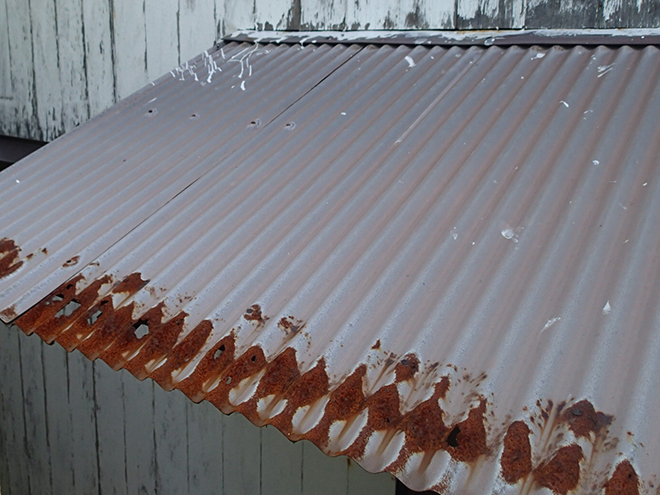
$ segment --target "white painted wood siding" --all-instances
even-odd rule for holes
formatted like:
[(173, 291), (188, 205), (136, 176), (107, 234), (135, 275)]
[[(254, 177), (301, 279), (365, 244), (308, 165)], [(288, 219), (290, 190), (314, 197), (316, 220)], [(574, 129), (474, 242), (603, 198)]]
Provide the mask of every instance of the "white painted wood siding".
[(227, 417), (206, 401), (196, 405), (178, 391), (166, 392), (149, 380), (141, 382), (124, 370), (115, 373), (103, 362), (90, 362), (78, 352), (67, 353), (58, 345), (47, 346), (36, 336), (27, 337), (15, 327), (9, 328), (0, 321), (0, 483), (3, 495), (42, 494), (95, 494), (142, 495), (170, 493), (183, 495), (212, 494), (297, 495), (395, 495), (395, 480), (390, 474), (369, 474), (345, 457), (329, 458), (307, 441), (292, 443), (273, 427), (257, 428), (238, 413)]
[(245, 28), (298, 30), (351, 29), (438, 29), (628, 27), (660, 27), (660, 0), (428, 0), (69, 0), (0, 0), (0, 134), (43, 140), (50, 140), (69, 130), (209, 47), (226, 33)]

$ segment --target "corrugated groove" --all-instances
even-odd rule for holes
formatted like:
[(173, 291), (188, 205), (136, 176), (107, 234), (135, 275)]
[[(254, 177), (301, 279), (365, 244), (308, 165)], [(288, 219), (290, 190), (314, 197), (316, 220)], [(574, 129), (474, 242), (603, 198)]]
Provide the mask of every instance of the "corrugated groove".
[[(264, 110), (247, 97), (199, 116), (214, 121), (262, 119), (234, 143), (232, 130), (198, 136), (193, 123), (163, 122), (169, 140), (143, 132), (162, 147), (159, 154), (128, 154), (128, 164), (147, 169), (169, 152), (172, 166), (206, 170), (104, 248), (93, 264), (85, 260), (77, 286), (49, 296), (55, 305), (77, 298), (84, 302), (68, 317), (38, 319), (49, 311), (42, 305), (22, 316), (23, 328), (128, 369), (140, 378), (151, 376), (165, 387), (180, 387), (195, 400), (208, 399), (226, 413), (238, 409), (257, 424), (273, 422), (292, 438), (309, 437), (330, 454), (348, 453), (368, 469), (393, 471), (413, 488), (457, 492), (557, 489), (547, 472), (563, 455), (580, 479), (563, 481), (579, 492), (599, 491), (623, 458), (648, 484), (656, 473), (650, 461), (660, 448), (649, 421), (660, 399), (646, 392), (657, 388), (660, 316), (657, 307), (660, 237), (658, 233), (660, 132), (655, 124), (660, 110), (660, 53), (657, 48), (386, 47), (360, 46), (338, 51), (294, 47), (275, 47), (255, 77), (264, 96), (271, 84), (294, 104)], [(500, 474), (503, 438), (514, 419), (525, 424), (532, 456), (521, 477), (505, 481)], [(159, 109), (159, 115), (185, 115), (208, 102), (187, 85), (186, 96)], [(316, 370), (329, 381), (308, 386), (315, 399), (296, 403), (297, 390)], [(415, 432), (431, 419), (436, 443), (425, 451)], [(115, 113), (116, 122), (142, 120), (144, 106)], [(575, 424), (593, 412), (595, 420), (583, 435)], [(150, 333), (138, 341), (134, 328), (148, 324)], [(174, 79), (153, 90), (173, 91)], [(159, 194), (157, 181), (143, 193)], [(85, 227), (73, 221), (67, 235)], [(85, 323), (98, 309), (99, 323)], [(218, 78), (219, 95), (229, 91)]]

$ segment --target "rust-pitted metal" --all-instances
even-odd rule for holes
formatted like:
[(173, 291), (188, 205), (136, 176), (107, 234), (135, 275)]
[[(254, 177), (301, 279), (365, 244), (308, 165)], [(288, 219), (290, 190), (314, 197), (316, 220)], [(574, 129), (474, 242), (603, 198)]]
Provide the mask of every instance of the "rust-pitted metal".
[[(0, 212), (0, 236), (13, 240), (23, 266), (0, 280), (2, 318), (16, 319), (20, 328), (157, 383), (229, 413), (239, 411), (257, 425), (273, 424), (292, 440), (309, 439), (330, 455), (349, 455), (370, 471), (390, 471), (413, 489), (452, 493), (654, 493), (660, 444), (653, 419), (660, 408), (660, 318), (660, 167), (660, 50), (654, 46), (584, 47), (337, 45), (227, 43), (208, 54), (222, 71), (203, 63), (164, 78), (107, 114), (51, 144), (35, 160), (0, 173), (10, 207)], [(106, 165), (103, 182), (93, 172)], [(26, 205), (20, 197), (40, 198)]]
[(13, 273), (21, 267), (23, 263), (19, 255), (20, 249), (12, 239), (2, 238), (0, 241), (0, 278), (6, 277)]

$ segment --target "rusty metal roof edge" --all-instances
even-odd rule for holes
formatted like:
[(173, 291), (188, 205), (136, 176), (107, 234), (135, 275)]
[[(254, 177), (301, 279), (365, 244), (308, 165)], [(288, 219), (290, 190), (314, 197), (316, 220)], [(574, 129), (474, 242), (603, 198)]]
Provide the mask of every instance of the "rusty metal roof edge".
[(609, 45), (613, 46), (632, 45), (660, 45), (660, 29), (652, 28), (633, 28), (629, 29), (538, 29), (496, 30), (446, 31), (436, 30), (415, 31), (395, 30), (325, 31), (269, 31), (239, 30), (223, 38), (224, 41), (295, 44), (319, 44), (323, 43), (340, 44), (391, 44), (432, 46), (437, 45), (461, 45), (465, 46), (478, 45), (488, 46), (497, 45), (501, 46), (518, 45)]

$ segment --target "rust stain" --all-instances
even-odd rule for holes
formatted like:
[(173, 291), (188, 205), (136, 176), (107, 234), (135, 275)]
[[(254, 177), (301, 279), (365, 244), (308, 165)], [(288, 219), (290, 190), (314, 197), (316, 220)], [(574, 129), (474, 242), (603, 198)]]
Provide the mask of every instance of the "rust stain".
[(533, 475), (535, 480), (542, 486), (548, 488), (557, 494), (564, 495), (578, 486), (580, 478), (580, 462), (585, 458), (581, 447), (577, 443), (559, 448), (549, 462), (543, 463), (534, 470)]
[(0, 241), (0, 278), (3, 278), (13, 273), (23, 265), (23, 261), (20, 260), (19, 253), (22, 249), (17, 246), (13, 240), (6, 238), (2, 238)]
[(395, 367), (396, 380), (398, 382), (412, 379), (417, 373), (419, 369), (419, 360), (415, 354), (409, 354), (404, 356)]
[(68, 267), (76, 265), (79, 261), (80, 256), (78, 255), (76, 255), (65, 262), (62, 266), (64, 267)]
[(577, 437), (584, 437), (589, 438), (591, 433), (598, 434), (605, 428), (611, 424), (613, 417), (595, 410), (594, 406), (587, 400), (582, 400), (565, 409), (562, 418)]
[(269, 318), (263, 315), (261, 308), (259, 304), (255, 304), (246, 309), (243, 318), (248, 321), (256, 321), (258, 326), (262, 326)]
[(304, 328), (305, 324), (302, 320), (297, 319), (292, 316), (282, 317), (278, 323), (278, 327), (285, 332), (288, 336), (294, 336)]
[(611, 477), (605, 484), (605, 495), (639, 495), (639, 478), (634, 468), (628, 460), (622, 460), (617, 466)]
[(531, 447), (529, 436), (531, 432), (527, 424), (522, 421), (514, 421), (509, 427), (503, 441), (503, 451), (501, 459), (502, 476), (507, 483), (515, 483), (528, 475), (532, 470)]
[(370, 349), (377, 350), (381, 348), (381, 343), (380, 339), (378, 339), (375, 344)]
[[(533, 468), (532, 462), (531, 429), (523, 420), (511, 423), (502, 439), (496, 439), (489, 446), (487, 432), (487, 401), (476, 391), (486, 374), (458, 377), (457, 382), (471, 383), (473, 404), (462, 421), (448, 425), (441, 403), (450, 390), (450, 376), (443, 376), (434, 384), (432, 396), (404, 414), (397, 383), (416, 378), (420, 369), (419, 357), (411, 353), (401, 358), (391, 354), (383, 362), (386, 368), (394, 367), (395, 382), (365, 394), (364, 383), (367, 367), (363, 364), (338, 383), (331, 385), (323, 357), (306, 373), (301, 373), (296, 351), (290, 346), (269, 359), (258, 345), (237, 354), (234, 328), (200, 356), (212, 333), (214, 324), (206, 319), (183, 335), (188, 314), (182, 311), (169, 318), (163, 302), (136, 316), (133, 302), (114, 308), (113, 295), (120, 293), (127, 298), (141, 290), (148, 290), (147, 283), (137, 272), (117, 282), (107, 275), (78, 292), (76, 288), (83, 279), (80, 274), (62, 285), (16, 321), (26, 333), (36, 332), (47, 342), (57, 341), (69, 350), (77, 348), (92, 360), (99, 357), (115, 369), (125, 368), (140, 379), (150, 377), (166, 390), (179, 389), (194, 401), (208, 400), (224, 413), (239, 411), (257, 425), (272, 424), (293, 440), (306, 438), (322, 448), (328, 447), (330, 427), (337, 421), (350, 422), (366, 412), (366, 422), (356, 438), (342, 453), (358, 459), (364, 456), (367, 445), (375, 432), (381, 432), (384, 446), (398, 433), (403, 433), (404, 442), (397, 459), (385, 469), (395, 474), (402, 472), (411, 454), (423, 454), (422, 465), (427, 465), (437, 451), (444, 451), (455, 461), (472, 465), (481, 458), (499, 450), (496, 444), (502, 441), (501, 472), (505, 482), (515, 483), (531, 474), (535, 483), (562, 495), (578, 487), (581, 474), (582, 448), (576, 444), (560, 447), (550, 446), (550, 459)], [(605, 433), (614, 418), (596, 410), (588, 400), (581, 400), (570, 406), (539, 401), (537, 405), (546, 428), (552, 416), (552, 428), (563, 423), (577, 436), (589, 439)], [(638, 493), (639, 480), (629, 461), (622, 461), (603, 487), (606, 495)], [(300, 408), (313, 405), (326, 396), (328, 400), (321, 418), (311, 430), (301, 434), (293, 431), (293, 417)], [(255, 392), (241, 404), (230, 404), (230, 393), (246, 379), (257, 380)], [(277, 326), (291, 336), (302, 335), (303, 322), (289, 316), (280, 319)], [(244, 318), (261, 326), (269, 319), (256, 303), (245, 311)], [(283, 409), (273, 416), (272, 410), (260, 411), (260, 400), (269, 397), (266, 409), (281, 404)], [(198, 360), (190, 374), (180, 380), (176, 377), (194, 360)], [(381, 349), (379, 340), (372, 348)], [(437, 369), (441, 364), (436, 363), (430, 368)], [(66, 311), (74, 302), (76, 307)]]

